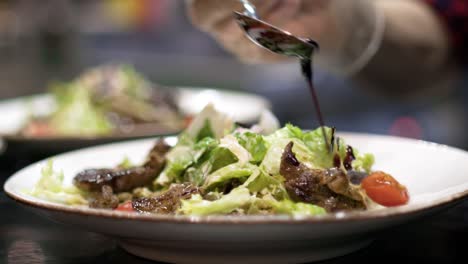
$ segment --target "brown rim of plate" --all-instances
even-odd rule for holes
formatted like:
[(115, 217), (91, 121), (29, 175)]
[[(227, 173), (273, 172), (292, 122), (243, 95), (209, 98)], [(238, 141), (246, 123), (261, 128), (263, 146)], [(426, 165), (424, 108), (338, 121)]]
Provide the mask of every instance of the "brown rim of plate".
[(37, 202), (29, 200), (10, 192), (4, 188), (7, 195), (12, 199), (24, 205), (55, 212), (68, 213), (84, 216), (91, 216), (110, 219), (136, 220), (140, 221), (184, 224), (285, 224), (324, 223), (334, 223), (369, 220), (375, 220), (406, 215), (421, 213), (430, 209), (435, 209), (452, 204), (455, 205), (459, 202), (468, 197), (468, 190), (453, 194), (451, 196), (439, 199), (432, 203), (422, 203), (415, 205), (408, 205), (368, 211), (355, 211), (343, 213), (338, 213), (328, 214), (321, 216), (306, 216), (296, 218), (292, 216), (281, 215), (255, 216), (224, 216), (220, 215), (214, 216), (183, 216), (129, 213), (112, 210), (86, 208), (79, 206), (70, 206), (39, 201)]

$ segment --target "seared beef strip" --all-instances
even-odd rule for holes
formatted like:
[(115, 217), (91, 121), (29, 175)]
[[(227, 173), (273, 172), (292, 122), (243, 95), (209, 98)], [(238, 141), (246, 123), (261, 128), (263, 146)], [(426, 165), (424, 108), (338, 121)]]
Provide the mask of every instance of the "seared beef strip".
[(103, 185), (108, 185), (116, 192), (120, 192), (129, 191), (137, 187), (143, 186), (151, 183), (154, 178), (161, 172), (165, 164), (165, 156), (171, 147), (162, 139), (160, 139), (149, 153), (147, 160), (143, 166), (139, 166), (126, 169), (119, 168), (115, 169), (88, 169), (76, 175), (73, 182), (79, 189), (90, 191), (100, 191)]
[(350, 185), (346, 173), (338, 169), (321, 170), (309, 168), (298, 161), (294, 153), (292, 152), (293, 142), (290, 142), (286, 147), (282, 155), (280, 167), (280, 173), (285, 179), (285, 185), (286, 189), (293, 200), (310, 203), (323, 207), (329, 212), (353, 209), (364, 209), (365, 206), (360, 195)]
[(180, 184), (174, 185), (168, 190), (153, 197), (145, 198), (140, 198), (132, 200), (132, 205), (135, 210), (141, 213), (146, 212), (146, 213), (163, 214), (168, 214), (175, 213), (180, 206), (181, 200), (190, 199), (193, 194), (201, 193), (200, 192), (199, 188), (194, 186), (189, 183)]
[(148, 152), (147, 160), (144, 165), (145, 167), (149, 167), (157, 170), (161, 170), (164, 166), (165, 165), (166, 157), (165, 157), (167, 153), (172, 148), (165, 141), (164, 139), (159, 139), (149, 153)]

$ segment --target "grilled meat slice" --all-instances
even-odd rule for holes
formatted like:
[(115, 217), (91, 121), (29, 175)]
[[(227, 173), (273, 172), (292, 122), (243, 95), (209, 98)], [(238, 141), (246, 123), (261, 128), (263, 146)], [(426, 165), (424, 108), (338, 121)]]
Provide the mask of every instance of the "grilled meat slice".
[(285, 179), (285, 185), (286, 189), (293, 200), (315, 204), (324, 208), (330, 212), (353, 209), (364, 209), (365, 206), (360, 195), (355, 189), (350, 186), (349, 181), (346, 175), (343, 171), (337, 169), (323, 170), (309, 168), (298, 161), (294, 153), (292, 152), (293, 142), (290, 142), (286, 147), (282, 155), (280, 167), (280, 173)]
[(92, 191), (99, 191), (101, 187), (106, 185), (112, 187), (117, 192), (129, 191), (135, 187), (141, 186), (149, 183), (153, 176), (151, 169), (143, 167), (135, 167), (128, 169), (89, 169), (79, 173), (74, 179), (74, 185), (83, 190)]
[(148, 167), (153, 169), (156, 170), (160, 170), (164, 167), (166, 158), (165, 157), (171, 148), (165, 141), (164, 139), (159, 139), (149, 153), (148, 152), (147, 160), (144, 165), (144, 167)]
[(149, 153), (147, 159), (147, 160), (143, 166), (139, 166), (126, 169), (119, 168), (113, 169), (89, 169), (79, 173), (75, 177), (73, 182), (79, 189), (90, 191), (100, 191), (103, 185), (108, 185), (116, 192), (130, 191), (134, 188), (150, 184), (155, 177), (161, 172), (165, 164), (165, 156), (171, 147), (166, 144), (164, 140), (160, 139)]
[(132, 205), (135, 210), (141, 213), (168, 214), (175, 213), (180, 206), (181, 200), (190, 199), (193, 194), (200, 193), (200, 189), (197, 187), (189, 183), (180, 184), (174, 185), (168, 190), (153, 197), (145, 198), (140, 198), (132, 200)]

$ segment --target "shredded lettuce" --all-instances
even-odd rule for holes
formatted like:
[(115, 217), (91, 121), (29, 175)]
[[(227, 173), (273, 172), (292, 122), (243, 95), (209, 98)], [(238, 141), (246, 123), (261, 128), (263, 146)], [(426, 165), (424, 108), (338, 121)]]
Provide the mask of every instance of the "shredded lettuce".
[(249, 131), (247, 131), (243, 133), (236, 133), (235, 136), (240, 145), (246, 149), (250, 154), (251, 155), (250, 162), (257, 164), (261, 162), (265, 156), (267, 151), (267, 146), (263, 136)]
[(49, 160), (46, 165), (42, 168), (41, 173), (42, 176), (33, 189), (30, 193), (33, 196), (43, 199), (64, 204), (71, 205), (85, 205), (89, 203), (85, 198), (86, 193), (80, 190), (74, 186), (64, 186), (63, 183), (64, 176), (63, 172), (54, 171), (53, 164), (52, 160)]
[(212, 172), (222, 168), (233, 163), (237, 163), (238, 159), (230, 150), (224, 147), (220, 146), (218, 146), (212, 150), (207, 161), (211, 168), (208, 172)]
[(196, 141), (198, 141), (207, 137), (212, 138), (214, 138), (215, 137), (213, 131), (211, 127), (211, 124), (209, 120), (205, 120), (204, 123), (203, 127), (201, 128), (196, 137)]
[(308, 148), (311, 151), (312, 155), (309, 159), (315, 166), (313, 167), (322, 168), (329, 168), (333, 166), (333, 154), (329, 150), (327, 145), (324, 140), (324, 136), (323, 131), (325, 131), (326, 136), (327, 140), (331, 142), (332, 136), (332, 129), (328, 127), (318, 128), (314, 130), (307, 132), (302, 133), (302, 138), (300, 138), (302, 141)]
[(237, 157), (228, 149), (220, 146), (216, 147), (208, 153), (205, 154), (206, 158), (200, 160), (193, 166), (187, 169), (184, 175), (185, 182), (195, 183), (197, 186), (202, 185), (208, 175), (213, 172), (238, 161)]
[(183, 173), (185, 172), (188, 167), (196, 163), (203, 155), (206, 151), (207, 152), (218, 145), (217, 141), (212, 138), (208, 137), (205, 138), (196, 143), (192, 141), (187, 137), (183, 137), (185, 138), (181, 141), (166, 155), (167, 163), (165, 168), (159, 176), (159, 177), (155, 179), (154, 184), (156, 186), (167, 186), (173, 182), (181, 182)]
[(259, 198), (251, 194), (249, 190), (243, 186), (241, 186), (234, 189), (229, 193), (214, 201), (204, 200), (201, 195), (194, 195), (188, 200), (183, 200), (179, 213), (183, 214), (200, 216), (228, 214), (235, 212), (239, 213), (254, 214), (258, 214), (270, 212), (277, 214), (281, 214), (295, 216), (313, 216), (322, 215), (326, 213), (325, 209), (311, 204), (300, 203), (296, 203), (288, 199), (286, 199), (279, 201), (270, 196), (266, 196), (263, 198)]
[(60, 95), (61, 99), (59, 99), (58, 109), (53, 113), (50, 120), (52, 127), (63, 135), (102, 135), (111, 133), (113, 126), (109, 120), (106, 117), (102, 108), (92, 103), (92, 101), (90, 92), (85, 89), (82, 89), (73, 85), (69, 85)]
[(284, 127), (279, 129), (273, 133), (265, 137), (265, 140), (270, 143), (272, 143), (278, 139), (291, 139), (293, 138), (302, 139), (303, 134), (301, 129), (297, 127), (290, 124), (286, 124)]
[(314, 216), (326, 214), (326, 210), (324, 208), (311, 204), (302, 203), (300, 202), (296, 203), (288, 199), (278, 200), (270, 195), (266, 195), (261, 198), (256, 198), (252, 200), (248, 209), (247, 210), (247, 214), (272, 214), (288, 215), (296, 217), (303, 216)]
[(234, 189), (229, 193), (223, 196), (219, 200), (211, 201), (204, 200), (200, 195), (194, 195), (188, 200), (183, 200), (180, 210), (180, 213), (188, 215), (204, 216), (209, 215), (213, 215), (228, 214), (241, 209), (249, 205), (253, 198), (248, 189), (244, 187), (239, 187)]
[(133, 66), (124, 64), (109, 64), (105, 65), (99, 66), (87, 70), (74, 80), (73, 83), (81, 89), (85, 89), (92, 93), (93, 96), (96, 101), (102, 101), (117, 96), (125, 96), (131, 100), (140, 101), (145, 101), (151, 94), (151, 83), (139, 73), (136, 70)]
[(246, 164), (251, 158), (250, 153), (242, 146), (239, 143), (235, 137), (231, 135), (226, 136), (220, 140), (220, 146), (229, 149), (237, 158), (239, 163), (242, 165)]
[(149, 81), (144, 78), (139, 72), (137, 72), (135, 68), (130, 65), (121, 65), (119, 73), (122, 77), (123, 81), (124, 93), (132, 98), (139, 100), (146, 100), (150, 94), (150, 86)]
[[(279, 165), (282, 152), (285, 146), (290, 142), (294, 142), (294, 150), (299, 160), (314, 168), (329, 168), (333, 166), (333, 155), (328, 151), (326, 143), (324, 141), (322, 130), (321, 128), (308, 132), (304, 132), (299, 128), (288, 123), (286, 126), (278, 130), (274, 133), (264, 138), (269, 143), (270, 147), (263, 161), (263, 164), (270, 173), (277, 173), (279, 170)], [(332, 136), (332, 132), (331, 128), (325, 127), (325, 131), (329, 140)]]
[[(329, 150), (325, 142), (322, 127), (302, 134), (302, 138), (300, 138), (309, 149), (313, 155), (310, 157), (310, 161), (316, 166), (313, 167), (324, 168), (328, 168), (333, 167), (333, 154)], [(332, 129), (327, 127), (324, 128), (326, 134), (327, 140), (331, 142), (332, 134)]]
[(278, 175), (279, 173), (281, 158), (283, 151), (285, 147), (290, 141), (289, 139), (278, 139), (270, 144), (270, 146), (267, 151), (261, 164), (260, 163), (260, 168), (264, 169), (266, 173), (270, 174), (271, 175)]
[[(357, 158), (351, 163), (353, 170), (366, 172), (369, 173), (375, 161), (374, 156), (373, 154), (367, 153), (360, 154), (358, 150), (355, 148), (353, 148), (353, 155)], [(344, 159), (346, 155), (347, 147), (346, 143), (342, 138), (338, 138), (339, 142), (339, 146), (335, 146), (335, 150), (339, 155), (342, 160)]]
[(288, 199), (289, 197), (283, 184), (283, 179), (281, 175), (274, 176), (267, 174), (263, 170), (259, 168), (259, 169), (255, 170), (243, 185), (244, 186), (249, 189), (252, 193), (257, 194), (271, 194), (274, 198), (279, 199)]
[[(177, 144), (167, 155), (167, 165), (161, 174), (157, 177), (153, 183), (154, 187), (166, 187), (174, 182), (181, 182), (185, 173), (185, 179), (193, 179), (196, 184), (201, 184), (205, 177), (212, 169), (209, 164), (202, 164), (208, 158), (202, 159), (205, 153), (209, 153), (213, 149), (220, 144), (219, 140), (233, 130), (233, 121), (225, 115), (216, 111), (213, 105), (209, 104), (198, 114), (187, 129), (179, 136), (179, 140)], [(223, 146), (228, 148), (230, 146)]]
[(286, 214), (294, 216), (314, 216), (326, 214), (326, 210), (324, 208), (311, 204), (302, 203), (300, 202), (296, 203), (288, 199), (280, 201), (271, 201), (271, 205), (275, 214)]
[(205, 189), (210, 190), (215, 187), (221, 185), (225, 184), (234, 179), (236, 179), (241, 182), (244, 182), (247, 178), (247, 177), (251, 175), (256, 167), (250, 164), (241, 165), (240, 163), (234, 163), (219, 169), (208, 176), (203, 186)]
[[(276, 174), (279, 169), (279, 161), (283, 150), (287, 143), (292, 141), (294, 145), (293, 149), (298, 159), (307, 165), (312, 168), (324, 169), (333, 167), (333, 155), (328, 150), (323, 136), (322, 127), (308, 132), (304, 132), (299, 128), (288, 123), (287, 125), (268, 136), (264, 137), (270, 146), (262, 162), (263, 167), (270, 173)], [(356, 159), (352, 164), (354, 170), (369, 172), (374, 163), (374, 158), (372, 154), (366, 153), (362, 155), (358, 155), (358, 150), (352, 149)], [(338, 153), (342, 160), (346, 155), (346, 145), (343, 139), (339, 138), (339, 145), (335, 144), (333, 153)], [(332, 132), (331, 128), (325, 127), (324, 130), (327, 135), (327, 139), (331, 140)]]
[(369, 153), (366, 153), (362, 155), (357, 155), (356, 159), (352, 164), (353, 169), (357, 171), (364, 171), (368, 173), (371, 171), (371, 168), (375, 162), (374, 155), (373, 155)]

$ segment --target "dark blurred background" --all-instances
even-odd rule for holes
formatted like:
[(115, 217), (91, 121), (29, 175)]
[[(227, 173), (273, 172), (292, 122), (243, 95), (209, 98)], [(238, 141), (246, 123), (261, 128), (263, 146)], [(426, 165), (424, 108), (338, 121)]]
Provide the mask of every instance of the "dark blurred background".
[[(282, 123), (290, 122), (308, 129), (318, 125), (313, 112), (312, 102), (299, 72), (297, 64), (263, 65), (244, 65), (222, 50), (215, 41), (192, 26), (187, 18), (184, 1), (162, 0), (155, 1), (149, 0), (43, 0), (39, 1), (19, 0), (1, 0), (0, 5), (0, 98), (3, 99), (44, 92), (48, 83), (54, 80), (69, 80), (88, 67), (110, 62), (123, 62), (132, 64), (154, 82), (170, 85), (206, 87), (247, 91), (265, 96), (272, 102), (274, 112)], [(467, 108), (466, 82), (462, 80), (454, 84), (444, 96), (424, 97), (413, 100), (403, 100), (366, 93), (347, 79), (328, 74), (319, 70), (315, 80), (327, 124), (334, 126), (341, 131), (355, 131), (399, 135), (439, 142), (464, 148), (468, 148), (468, 140), (465, 134), (467, 123), (465, 115)]]

